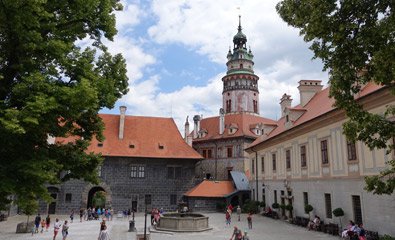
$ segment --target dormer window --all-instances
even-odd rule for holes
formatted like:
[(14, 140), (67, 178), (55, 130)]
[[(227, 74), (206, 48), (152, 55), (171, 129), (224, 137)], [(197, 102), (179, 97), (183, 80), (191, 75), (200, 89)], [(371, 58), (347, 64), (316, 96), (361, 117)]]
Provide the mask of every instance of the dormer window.
[(164, 149), (164, 145), (160, 143), (158, 143), (158, 147), (160, 150)]
[(97, 147), (98, 146), (99, 147), (103, 147), (103, 143), (98, 143)]
[(129, 148), (134, 149), (135, 147), (135, 145), (131, 144), (130, 143)]

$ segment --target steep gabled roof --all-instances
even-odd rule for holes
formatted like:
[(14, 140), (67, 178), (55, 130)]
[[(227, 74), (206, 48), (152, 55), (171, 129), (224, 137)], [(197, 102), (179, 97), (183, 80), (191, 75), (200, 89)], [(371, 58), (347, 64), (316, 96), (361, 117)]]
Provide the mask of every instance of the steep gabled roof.
[[(137, 157), (158, 158), (196, 159), (202, 159), (202, 156), (199, 154), (185, 142), (181, 136), (173, 119), (171, 118), (146, 117), (136, 116), (125, 116), (124, 127), (124, 140), (119, 140), (119, 132), (120, 116), (109, 114), (99, 114), (105, 124), (105, 129), (103, 133), (105, 138), (101, 147), (98, 146), (99, 142), (94, 138), (91, 145), (88, 148), (88, 152), (100, 153), (104, 156)], [(65, 143), (69, 139), (63, 139)], [(57, 141), (62, 141), (62, 139), (57, 139)]]
[[(231, 114), (225, 115), (225, 130), (223, 134), (219, 135), (219, 116), (207, 118), (202, 119), (200, 123), (200, 127), (205, 129), (208, 131), (207, 135), (203, 138), (194, 139), (193, 141), (196, 142), (215, 139), (220, 139), (238, 137), (245, 136), (255, 138), (259, 137), (253, 133), (250, 129), (250, 125), (263, 123), (266, 124), (275, 124), (275, 121), (270, 119), (243, 113), (245, 114)], [(230, 134), (228, 130), (231, 124), (238, 127), (237, 131)]]
[[(250, 148), (268, 140), (273, 137), (290, 130), (311, 120), (315, 118), (323, 115), (335, 109), (332, 104), (336, 103), (334, 99), (329, 97), (329, 86), (316, 94), (304, 107), (305, 108), (300, 108), (300, 105), (290, 108), (293, 110), (305, 110), (305, 112), (294, 122), (290, 128), (285, 128), (285, 117), (280, 118), (277, 122), (277, 126), (263, 141), (261, 138), (257, 138), (248, 148)], [(357, 99), (379, 90), (382, 86), (377, 85), (373, 82), (369, 82), (361, 91), (355, 98)]]

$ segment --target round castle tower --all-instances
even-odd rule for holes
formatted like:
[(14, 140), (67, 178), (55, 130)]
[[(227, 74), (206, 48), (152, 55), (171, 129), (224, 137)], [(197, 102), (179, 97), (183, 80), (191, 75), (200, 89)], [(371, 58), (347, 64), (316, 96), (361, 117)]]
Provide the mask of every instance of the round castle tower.
[(246, 35), (242, 33), (241, 20), (241, 16), (239, 16), (239, 21), (238, 32), (233, 39), (234, 46), (233, 53), (230, 48), (227, 57), (227, 74), (222, 78), (223, 84), (223, 108), (226, 114), (247, 113), (255, 115), (259, 115), (259, 98), (258, 83), (259, 77), (254, 74), (253, 68), (254, 62), (252, 61), (254, 56), (251, 51), (251, 49), (247, 50), (246, 44), (247, 40)]

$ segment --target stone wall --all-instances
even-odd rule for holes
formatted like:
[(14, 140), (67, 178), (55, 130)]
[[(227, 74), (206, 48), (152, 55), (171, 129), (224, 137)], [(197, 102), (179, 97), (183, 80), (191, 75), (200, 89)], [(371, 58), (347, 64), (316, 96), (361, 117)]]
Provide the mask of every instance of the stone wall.
[[(59, 190), (57, 194), (56, 205), (56, 214), (69, 214), (73, 208), (77, 213), (79, 208), (87, 208), (89, 191), (95, 187), (102, 187), (106, 193), (106, 208), (112, 207), (116, 212), (124, 209), (131, 208), (133, 198), (137, 199), (137, 212), (143, 212), (145, 208), (145, 196), (151, 194), (152, 203), (146, 208), (162, 208), (166, 211), (175, 211), (177, 208), (177, 204), (170, 205), (170, 195), (176, 195), (177, 202), (182, 201), (182, 195), (199, 183), (194, 177), (194, 170), (195, 160), (185, 159), (158, 159), (136, 158), (106, 157), (102, 165), (102, 172), (99, 178), (101, 183), (97, 185), (93, 185), (80, 180), (73, 180), (56, 186)], [(131, 178), (131, 166), (145, 166), (144, 178)], [(168, 166), (175, 167), (181, 167), (181, 177), (177, 179), (168, 179)], [(40, 201), (40, 212), (46, 214), (48, 210), (48, 204)], [(71, 201), (66, 203), (66, 194), (71, 194)]]
[(225, 200), (224, 198), (214, 198), (194, 197), (189, 197), (188, 199), (188, 203), (189, 209), (193, 211), (193, 212), (212, 211), (218, 211), (217, 207), (217, 203), (222, 202), (226, 201)]

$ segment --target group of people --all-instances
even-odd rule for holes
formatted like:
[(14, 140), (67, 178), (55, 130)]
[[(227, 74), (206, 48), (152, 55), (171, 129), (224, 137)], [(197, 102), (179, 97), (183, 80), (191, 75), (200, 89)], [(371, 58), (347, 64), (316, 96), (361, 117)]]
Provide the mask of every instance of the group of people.
[[(236, 240), (249, 240), (248, 232), (246, 229), (244, 232), (244, 237), (241, 230), (236, 226), (234, 226), (234, 230), (232, 235), (231, 240), (234, 238)], [(231, 204), (229, 204), (226, 211), (225, 215), (226, 221), (226, 225), (230, 225), (231, 224), (231, 220), (233, 207)], [(251, 229), (252, 229), (252, 216), (250, 212), (247, 216), (248, 228)], [(238, 218), (238, 221), (240, 221), (241, 211), (241, 209), (239, 205), (236, 210)]]
[(48, 232), (48, 228), (49, 228), (51, 220), (50, 215), (46, 215), (48, 216), (45, 218), (41, 218), (41, 216), (42, 215), (38, 214), (35, 219), (35, 225), (33, 227), (32, 231), (32, 235), (39, 232), (40, 224), (41, 226), (41, 233), (43, 233), (44, 229), (45, 227), (47, 232)]
[[(38, 214), (35, 219), (35, 224), (32, 228), (32, 236), (36, 233), (38, 233), (40, 225), (41, 225), (41, 233), (43, 233), (44, 229), (45, 227), (47, 233), (50, 226), (51, 220), (50, 215), (47, 215), (47, 217), (42, 219), (40, 214)], [(58, 218), (57, 217), (54, 223), (54, 233), (53, 240), (55, 240), (60, 230), (61, 229), (63, 240), (66, 240), (68, 233), (69, 226), (68, 225), (68, 221), (66, 220), (63, 225), (60, 223)]]
[(366, 236), (366, 233), (363, 227), (363, 225), (362, 223), (358, 225), (354, 223), (354, 222), (350, 220), (348, 225), (346, 229), (342, 232), (342, 236), (343, 238), (347, 238), (351, 240), (365, 240)]
[(151, 225), (154, 225), (159, 226), (160, 220), (160, 218), (163, 213), (163, 208), (158, 208), (156, 209), (151, 209), (150, 213), (151, 215)]
[[(90, 207), (86, 209), (81, 208), (79, 212), (80, 218), (80, 222), (84, 221), (83, 220), (87, 221), (94, 220), (98, 220), (101, 218), (106, 218), (108, 222), (109, 221), (112, 221), (113, 216), (114, 212), (112, 208), (108, 209), (100, 207), (94, 208), (96, 207)], [(71, 222), (73, 222), (74, 214), (74, 210), (72, 210), (70, 216)]]

